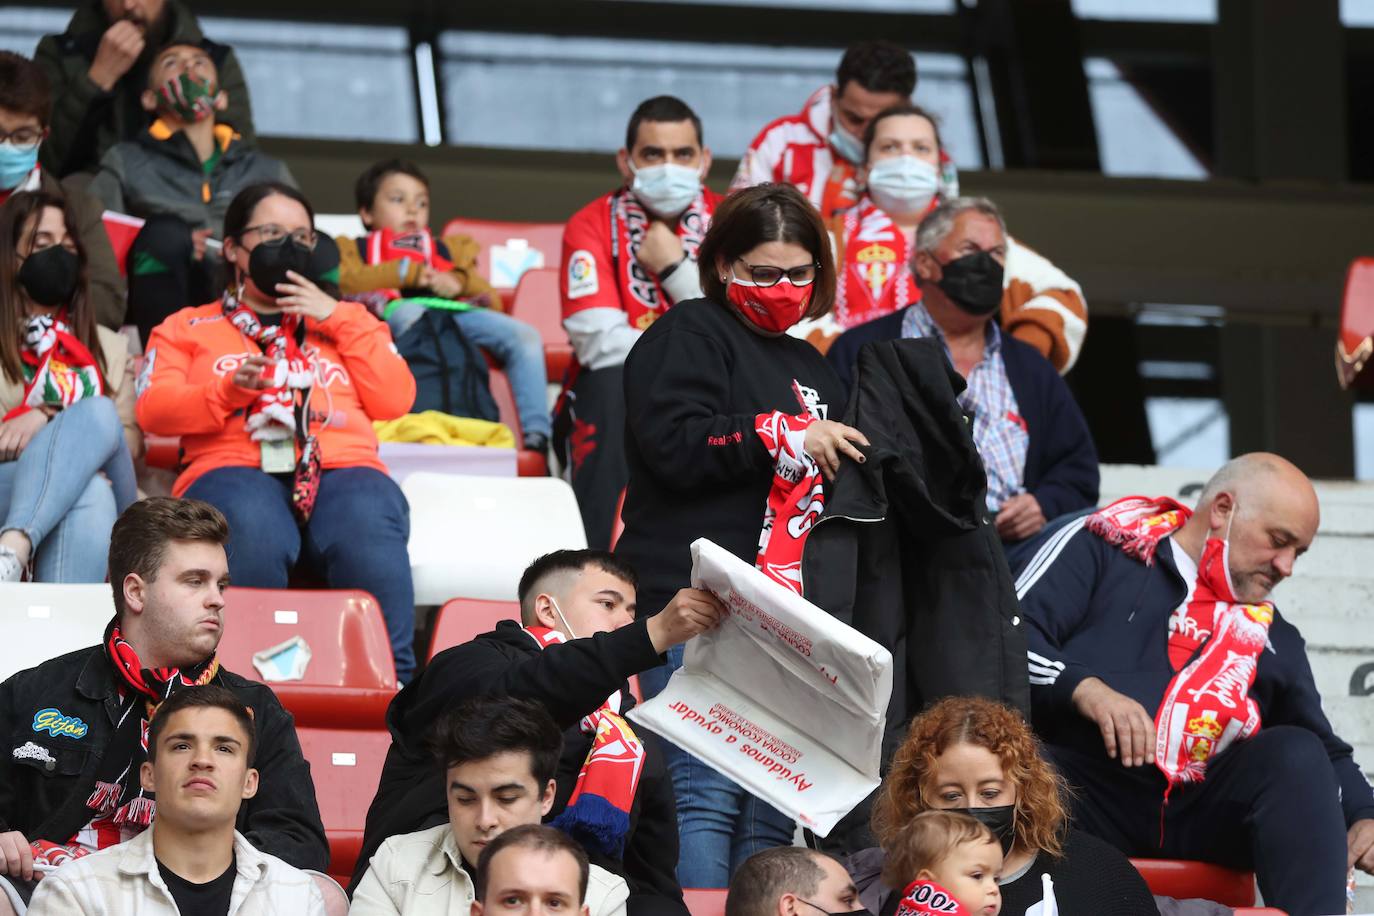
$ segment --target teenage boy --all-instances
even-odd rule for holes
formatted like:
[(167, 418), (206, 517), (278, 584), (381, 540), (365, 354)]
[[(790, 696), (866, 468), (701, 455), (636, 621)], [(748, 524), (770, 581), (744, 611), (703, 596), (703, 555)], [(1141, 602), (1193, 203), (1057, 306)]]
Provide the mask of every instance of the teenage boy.
[(430, 195), (428, 178), (413, 162), (395, 159), (374, 163), (355, 183), (355, 201), (368, 235), (358, 239), (339, 237), (340, 264), (339, 287), (346, 297), (377, 301), (396, 341), (423, 317), (427, 308), (436, 308), (455, 323), (467, 340), (491, 353), (508, 374), (523, 432), (523, 448), (543, 453), (548, 449), (551, 431), (543, 342), (537, 329), (502, 312), (500, 298), (475, 268), (479, 245), (468, 236), (456, 235), (435, 239), (430, 231)]
[(31, 896), (36, 873), (34, 844), (41, 841), (38, 864), (82, 851), (91, 852), (128, 840), (152, 823), (157, 804), (140, 783), (140, 766), (148, 757), (143, 735), (153, 705), (190, 686), (213, 683), (230, 689), (253, 713), (257, 733), (258, 789), (237, 811), (236, 826), (255, 847), (300, 868), (324, 872), (330, 857), (308, 764), (304, 761), (291, 718), (268, 687), (222, 669), (215, 655), (224, 623), (228, 526), (221, 512), (201, 501), (154, 497), (134, 503), (117, 520), (112, 530), (109, 569), (116, 610), (101, 645), (69, 653), (17, 674), (0, 685), (0, 733), (9, 743), (0, 747), (0, 915), (6, 897), (21, 904)]
[(683, 588), (661, 612), (636, 618), (636, 575), (622, 560), (601, 550), (562, 550), (534, 560), (518, 584), (522, 621), (501, 621), (493, 631), (437, 654), (419, 677), (407, 685), (388, 709), (387, 721), (393, 740), (367, 820), (355, 886), (370, 857), (386, 838), (439, 823), (444, 815), (446, 793), (425, 737), (436, 720), (465, 699), (480, 696), (511, 696), (541, 701), (565, 733), (565, 750), (556, 775), (559, 790), (553, 811), (570, 819), (557, 822), (583, 843), (598, 864), (626, 878), (632, 893), (627, 906), (632, 914), (659, 912), (686, 915), (677, 878), (678, 842), (675, 801), (659, 743), (644, 733), (625, 743), (640, 765), (617, 774), (615, 767), (597, 768), (598, 781), (607, 772), (619, 814), (609, 830), (581, 832), (575, 820), (588, 806), (570, 803), (571, 795), (593, 775), (588, 761), (599, 746), (588, 731), (633, 732), (620, 716), (632, 706), (625, 681), (634, 674), (659, 665), (661, 653), (715, 625), (726, 610), (710, 592)]
[(244, 186), (275, 180), (295, 186), (294, 180), (283, 163), (257, 150), (219, 117), (229, 106), (229, 94), (221, 85), (213, 56), (204, 44), (176, 43), (158, 50), (152, 59), (140, 105), (155, 120), (134, 139), (118, 143), (106, 152), (89, 189), (107, 208), (146, 220), (128, 253), (129, 316), (146, 344), (152, 329), (174, 311), (218, 299), (221, 263), (217, 247), (227, 206)]
[(147, 758), (138, 769), (141, 792), (158, 800), (153, 825), (130, 841), (67, 862), (40, 882), (29, 911), (30, 916), (103, 916), (108, 913), (137, 913), (143, 916), (229, 916), (264, 916), (288, 912), (302, 916), (326, 916), (325, 900), (313, 876), (255, 848), (234, 826), (243, 802), (256, 796), (260, 776), (255, 768), (256, 734), (252, 713), (230, 690), (209, 684), (176, 692), (159, 706), (147, 730)]
[[(539, 824), (554, 804), (557, 785), (554, 778), (563, 746), (563, 736), (545, 708), (535, 702), (505, 697), (490, 697), (469, 700), (440, 720), (433, 737), (436, 766), (444, 772), (449, 820), (434, 827), (386, 839), (372, 859), (354, 894), (350, 913), (358, 916), (423, 916), (467, 912), (476, 898), (473, 879), (482, 850), (505, 831), (526, 824)], [(592, 916), (620, 916), (630, 893), (624, 879), (592, 864), (586, 902)]]

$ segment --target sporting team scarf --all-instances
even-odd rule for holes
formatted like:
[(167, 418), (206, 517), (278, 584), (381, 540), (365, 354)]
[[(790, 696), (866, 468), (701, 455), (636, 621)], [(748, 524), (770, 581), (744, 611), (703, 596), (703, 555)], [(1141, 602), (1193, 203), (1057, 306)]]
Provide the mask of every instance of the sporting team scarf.
[(39, 315), (31, 317), (26, 322), (20, 356), (27, 380), (21, 402), (3, 417), (5, 421), (44, 405), (66, 408), (85, 398), (101, 395), (105, 389), (95, 358), (88, 348), (75, 336), (69, 324), (66, 308), (53, 315)]
[(842, 240), (844, 265), (836, 291), (834, 318), (841, 327), (847, 329), (893, 312), (921, 299), (921, 292), (908, 265), (908, 246), (905, 233), (866, 195), (856, 206), (843, 213), (838, 221), (838, 236)]
[[(1212, 536), (1206, 540), (1190, 598), (1169, 620), (1168, 656), (1175, 674), (1166, 690), (1155, 719), (1156, 735), (1155, 763), (1167, 780), (1165, 801), (1176, 784), (1202, 782), (1209, 761), (1236, 740), (1248, 738), (1260, 729), (1260, 710), (1249, 691), (1255, 680), (1259, 655), (1265, 648), (1274, 610), (1271, 602), (1243, 603), (1236, 597), (1230, 575), (1228, 541)], [(1160, 541), (1185, 523), (1192, 512), (1169, 498), (1127, 497), (1088, 517), (1087, 528), (1150, 566)]]
[[(631, 192), (623, 190), (610, 196), (612, 262), (620, 300), (626, 309), (628, 324), (640, 330), (647, 329), (671, 304), (657, 277), (638, 262), (637, 255), (641, 242), (653, 219)], [(684, 253), (692, 263), (679, 269), (695, 269), (696, 253), (710, 223), (711, 212), (705, 193), (699, 193), (678, 217), (677, 234), (681, 240)]]
[(809, 414), (790, 415), (775, 411), (757, 415), (755, 431), (774, 462), (774, 473), (767, 500), (755, 567), (797, 594), (802, 594), (801, 557), (806, 536), (824, 509), (824, 481), (818, 464), (804, 449), (806, 430), (817, 419)]
[[(394, 261), (398, 262), (398, 287), (376, 290), (390, 301), (401, 300), (403, 296), (401, 286), (410, 272), (412, 264), (417, 263), (445, 272), (453, 271), (454, 265), (450, 260), (439, 254), (432, 233), (427, 228), (409, 232), (401, 232), (390, 229), (372, 230), (361, 242), (362, 255), (367, 265), (377, 265)], [(422, 299), (424, 303), (428, 306), (429, 302)]]
[[(581, 720), (580, 730), (592, 738), (591, 748), (580, 770), (573, 790), (565, 808), (550, 824), (582, 843), (584, 847), (620, 859), (623, 855), (633, 801), (645, 762), (645, 751), (642, 743), (620, 712), (622, 693), (616, 690), (601, 707)], [(564, 636), (556, 630), (537, 626), (523, 628), (542, 649), (554, 644), (565, 642)]]
[(209, 683), (219, 671), (217, 656), (212, 654), (207, 660), (185, 670), (173, 667), (144, 668), (136, 651), (123, 637), (118, 624), (112, 621), (106, 630), (105, 645), (107, 656), (118, 677), (121, 700), (121, 708), (114, 732), (103, 753), (94, 790), (86, 804), (98, 815), (108, 816), (115, 825), (130, 823), (145, 827), (151, 824), (155, 813), (155, 799), (140, 784), (140, 767), (147, 758), (148, 724), (160, 703), (179, 690)]
[(264, 325), (253, 310), (239, 301), (232, 293), (226, 292), (222, 303), (223, 315), (248, 338), (258, 344), (264, 356), (275, 361), (275, 373), (272, 385), (260, 391), (257, 398), (247, 409), (245, 423), (253, 441), (292, 439), (297, 435), (295, 414), (296, 390), (310, 389), (315, 379), (315, 362), (296, 344), (296, 332), (302, 319), (296, 315), (284, 315), (279, 325)]
[(954, 897), (939, 884), (929, 880), (916, 880), (907, 886), (895, 916), (948, 916), (970, 913)]

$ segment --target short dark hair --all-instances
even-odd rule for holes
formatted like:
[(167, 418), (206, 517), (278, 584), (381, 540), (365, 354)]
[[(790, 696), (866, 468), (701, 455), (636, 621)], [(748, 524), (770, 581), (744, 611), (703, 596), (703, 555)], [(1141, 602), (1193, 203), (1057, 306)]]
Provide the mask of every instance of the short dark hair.
[(943, 150), (938, 119), (931, 112), (911, 102), (901, 102), (884, 109), (874, 116), (865, 130), (863, 138), (864, 158), (866, 164), (869, 160), (869, 152), (876, 135), (877, 125), (883, 120), (894, 117), (907, 116), (917, 116), (925, 119), (932, 125), (938, 149)]
[(778, 899), (785, 893), (792, 893), (804, 898), (814, 896), (825, 877), (817, 860), (826, 854), (803, 847), (785, 846), (763, 850), (749, 857), (736, 871), (730, 880), (725, 906), (725, 916), (770, 916), (775, 913)]
[(36, 117), (45, 128), (50, 122), (52, 102), (51, 85), (41, 66), (31, 59), (9, 51), (0, 51), (0, 108)]
[(117, 618), (122, 617), (124, 610), (123, 581), (131, 573), (135, 573), (147, 582), (153, 581), (165, 559), (168, 542), (174, 541), (201, 541), (224, 545), (230, 540), (228, 522), (222, 513), (212, 505), (201, 500), (169, 497), (150, 497), (131, 504), (113, 524), (108, 558), (108, 573), (113, 595)]
[(914, 59), (909, 51), (893, 42), (882, 40), (857, 42), (848, 48), (841, 59), (836, 75), (836, 92), (843, 92), (846, 83), (852, 81), (872, 92), (892, 92), (908, 98), (914, 93), (917, 82), (917, 73)]
[(537, 589), (550, 575), (579, 573), (589, 566), (593, 566), (623, 581), (638, 591), (638, 578), (633, 567), (623, 559), (608, 551), (593, 549), (562, 549), (540, 556), (529, 565), (522, 575), (517, 588), (517, 596), (521, 607), (522, 617), (527, 625), (532, 623), (533, 608), (530, 604), (537, 593)]
[(638, 130), (642, 122), (674, 122), (688, 121), (692, 122), (699, 147), (704, 145), (704, 135), (700, 118), (686, 103), (674, 96), (664, 95), (644, 100), (633, 112), (627, 126), (625, 148), (627, 152), (633, 151), (637, 138)]
[(374, 205), (376, 196), (383, 180), (388, 176), (394, 174), (402, 174), (412, 177), (421, 183), (428, 189), (431, 185), (425, 173), (412, 161), (398, 158), (392, 158), (377, 162), (368, 167), (356, 180), (354, 188), (355, 201), (358, 209), (371, 209)]
[(585, 900), (589, 877), (590, 864), (587, 854), (578, 843), (557, 829), (542, 824), (526, 824), (504, 831), (485, 847), (479, 857), (475, 879), (475, 899), (484, 903), (492, 860), (502, 851), (511, 848), (526, 848), (549, 853), (563, 852), (571, 855), (578, 864), (579, 872), (579, 907)]
[(828, 231), (811, 202), (790, 184), (766, 183), (734, 192), (717, 206), (709, 229), (698, 250), (698, 267), (701, 286), (706, 297), (722, 304), (726, 304), (726, 285), (719, 275), (718, 260), (730, 265), (744, 253), (765, 242), (780, 241), (799, 244), (811, 253), (817, 264), (813, 293), (804, 318), (818, 318), (828, 313), (834, 303), (836, 278)]
[(525, 752), (530, 755), (531, 773), (541, 793), (555, 775), (563, 747), (563, 735), (547, 709), (540, 702), (507, 696), (482, 696), (466, 700), (440, 717), (436, 723), (429, 742), (436, 761), (444, 770), (467, 763), (489, 759), (499, 754)]
[(233, 716), (243, 730), (247, 739), (245, 743), (246, 759), (248, 767), (254, 766), (257, 741), (253, 712), (229, 689), (218, 685), (208, 684), (184, 688), (173, 693), (158, 706), (148, 727), (147, 752), (149, 762), (155, 762), (159, 738), (173, 714), (186, 709), (215, 708), (225, 710)]

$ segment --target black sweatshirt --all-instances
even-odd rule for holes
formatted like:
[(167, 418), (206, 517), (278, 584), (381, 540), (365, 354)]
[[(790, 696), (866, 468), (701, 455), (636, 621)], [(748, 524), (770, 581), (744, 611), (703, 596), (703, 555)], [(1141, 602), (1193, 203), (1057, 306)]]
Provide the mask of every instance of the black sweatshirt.
[[(418, 679), (407, 685), (392, 702), (386, 715), (392, 743), (367, 817), (361, 851), (351, 885), (355, 888), (382, 842), (392, 836), (435, 826), (448, 820), (444, 778), (426, 743), (435, 720), (464, 700), (482, 696), (509, 696), (542, 702), (564, 733), (564, 754), (557, 773), (557, 795), (551, 818), (565, 806), (591, 742), (579, 729), (580, 719), (601, 706), (609, 694), (624, 687), (628, 678), (659, 663), (643, 619), (617, 630), (543, 648), (513, 621), (502, 621), (495, 630), (437, 654)], [(593, 862), (626, 878), (630, 891), (629, 914), (686, 914), (675, 872), (678, 856), (675, 805), (661, 750), (652, 736), (641, 734), (649, 751), (634, 800), (624, 858), (620, 863), (593, 854)]]
[[(812, 412), (824, 419), (838, 419), (843, 411), (842, 388), (832, 368), (809, 342), (788, 336), (766, 336), (748, 328), (730, 307), (700, 298), (675, 305), (643, 334), (625, 361), (626, 446), (629, 480), (622, 516), (626, 527), (615, 551), (634, 566), (641, 580), (641, 595), (664, 599), (690, 583), (690, 543), (703, 536), (753, 565), (773, 474), (773, 461), (755, 431), (757, 415), (778, 410), (793, 416)], [(659, 610), (640, 601), (647, 613)]]

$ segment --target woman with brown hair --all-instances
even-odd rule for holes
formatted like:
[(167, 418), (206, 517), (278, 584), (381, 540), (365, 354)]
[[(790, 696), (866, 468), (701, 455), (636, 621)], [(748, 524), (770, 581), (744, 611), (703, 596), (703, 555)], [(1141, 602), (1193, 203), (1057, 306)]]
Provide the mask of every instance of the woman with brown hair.
[[(790, 185), (765, 184), (736, 192), (720, 204), (697, 254), (704, 298), (675, 304), (642, 335), (625, 361), (626, 455), (630, 476), (623, 511), (625, 529), (616, 549), (639, 573), (638, 607), (663, 608), (679, 588), (690, 585), (690, 543), (704, 536), (748, 562), (784, 578), (797, 567), (779, 559), (800, 540), (789, 540), (788, 524), (765, 524), (781, 462), (791, 459), (797, 482), (812, 478), (811, 505), (820, 510), (822, 476), (833, 476), (842, 457), (864, 461), (854, 443), (869, 444), (861, 433), (832, 419), (844, 409), (838, 379), (817, 350), (785, 332), (803, 316), (823, 316), (833, 304), (835, 277), (827, 234), (814, 207)], [(667, 756), (676, 789), (681, 850), (678, 878), (687, 887), (725, 887), (734, 868), (757, 850), (792, 842), (791, 821), (685, 752), (672, 748)], [(667, 666), (640, 676), (646, 695), (656, 694), (683, 656), (674, 649)]]
[(46, 192), (18, 192), (0, 206), (0, 505), (5, 515), (0, 527), (0, 581), (19, 581), (27, 568), (38, 582), (103, 582), (111, 528), (118, 514), (138, 497), (130, 451), (141, 447), (141, 436), (135, 423), (133, 370), (123, 337), (97, 325), (90, 302), (87, 257), (71, 210), (62, 198)]
[[(1004, 916), (1038, 913), (1049, 883), (1060, 913), (1124, 916), (1157, 916), (1158, 910), (1143, 878), (1119, 851), (1098, 839), (1068, 827), (1066, 784), (1040, 753), (1037, 740), (1017, 711), (985, 698), (950, 697), (934, 705), (913, 720), (906, 738), (895, 754), (873, 810), (873, 832), (884, 849), (893, 845), (907, 823), (919, 812), (932, 809), (963, 810), (988, 826), (1001, 841), (1005, 855), (1000, 879)], [(894, 911), (900, 895), (876, 881), (876, 850), (856, 854), (850, 868), (870, 909), (883, 915)]]

